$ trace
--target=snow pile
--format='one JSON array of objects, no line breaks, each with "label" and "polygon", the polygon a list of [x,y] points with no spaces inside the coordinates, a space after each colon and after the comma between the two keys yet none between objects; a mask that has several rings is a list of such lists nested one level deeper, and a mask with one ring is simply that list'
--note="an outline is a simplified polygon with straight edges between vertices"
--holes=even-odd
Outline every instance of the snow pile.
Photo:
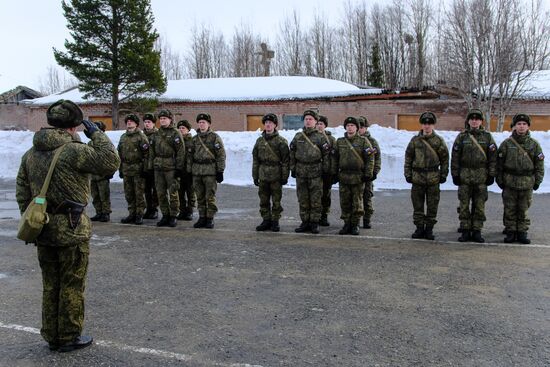
[{"label": "snow pile", "polygon": [[[403,175],[404,155],[406,147],[410,140],[416,133],[373,125],[369,129],[370,133],[379,142],[382,153],[382,169],[375,183],[375,189],[409,189],[411,185],[406,183]],[[227,157],[224,183],[236,185],[252,185],[251,173],[252,161],[252,150],[256,140],[260,135],[260,131],[252,132],[234,132],[218,131],[225,145]],[[22,155],[32,146],[33,132],[0,131],[0,178],[12,179],[16,177]],[[546,155],[550,154],[550,132],[537,132],[530,132],[534,138],[540,143]],[[454,131],[437,131],[445,140],[450,151],[458,132]],[[116,147],[124,130],[118,131],[109,131],[108,135]],[[546,177],[537,193],[550,193],[550,180]],[[495,141],[498,145],[509,136],[509,132],[493,133]],[[296,130],[284,130],[279,133],[290,142],[296,133]],[[343,127],[328,128],[336,138],[344,136]],[[456,190],[449,175],[447,182],[441,186],[443,190]],[[545,159],[545,171],[548,176],[550,165],[549,160]],[[496,192],[501,190],[494,184],[489,190]],[[83,143],[88,141],[84,134],[80,133]],[[290,177],[289,185],[294,186],[296,181]],[[113,181],[121,181],[117,174]]]}]

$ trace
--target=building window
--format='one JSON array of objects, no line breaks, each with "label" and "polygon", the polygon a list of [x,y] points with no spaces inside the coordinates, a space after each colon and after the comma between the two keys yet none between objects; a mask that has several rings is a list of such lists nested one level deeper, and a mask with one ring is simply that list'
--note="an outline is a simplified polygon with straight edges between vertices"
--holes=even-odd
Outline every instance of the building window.
[{"label": "building window", "polygon": [[281,128],[288,130],[297,130],[302,128],[303,126],[303,122],[302,115],[290,115],[286,114],[284,115],[283,116],[283,127]]}]

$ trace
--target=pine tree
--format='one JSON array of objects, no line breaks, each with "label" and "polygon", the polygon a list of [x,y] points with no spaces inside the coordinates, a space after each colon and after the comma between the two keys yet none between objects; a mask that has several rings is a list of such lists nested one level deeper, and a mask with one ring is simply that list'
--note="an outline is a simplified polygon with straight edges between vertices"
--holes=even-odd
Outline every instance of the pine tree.
[{"label": "pine tree", "polygon": [[54,55],[58,64],[64,67],[80,81],[79,89],[85,93],[85,98],[92,97],[112,100],[112,111],[113,127],[118,128],[119,104],[147,94],[160,94],[166,90],[166,82],[160,66],[160,52],[154,50],[154,44],[159,35],[153,27],[154,17],[151,10],[150,0],[62,0],[62,6],[72,41],[66,40],[65,45],[67,52],[62,52],[54,48]]},{"label": "pine tree", "polygon": [[383,87],[384,83],[384,74],[380,64],[380,52],[378,42],[373,42],[371,59],[372,61],[371,69],[372,71],[369,76],[369,84],[374,87]]}]

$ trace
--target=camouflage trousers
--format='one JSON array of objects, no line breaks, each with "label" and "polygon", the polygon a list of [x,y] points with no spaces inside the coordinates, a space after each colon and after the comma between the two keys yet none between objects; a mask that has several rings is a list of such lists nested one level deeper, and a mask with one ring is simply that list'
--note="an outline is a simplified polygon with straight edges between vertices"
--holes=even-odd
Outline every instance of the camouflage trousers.
[{"label": "camouflage trousers", "polygon": [[324,175],[323,177],[322,175],[322,184],[323,182],[322,191],[321,206],[322,204],[321,215],[325,216],[330,212],[331,202],[332,177]]},{"label": "camouflage trousers", "polygon": [[[440,198],[440,184],[432,185],[423,185],[413,184],[411,190],[411,198],[413,206],[413,221],[416,226],[423,226],[421,225],[434,226],[437,222],[436,218],[437,216],[438,206]],[[424,210],[424,204],[426,204],[426,213]]]},{"label": "camouflage trousers", "polygon": [[260,181],[259,185],[258,194],[260,201],[260,210],[259,210],[261,217],[265,220],[279,220],[283,211],[281,204],[282,196],[282,184],[278,181],[268,182],[264,181]]},{"label": "camouflage trousers", "polygon": [[199,215],[200,217],[213,218],[216,213],[217,213],[218,209],[216,205],[216,198],[217,184],[215,176],[193,176],[193,186],[196,196]]},{"label": "camouflage trousers", "polygon": [[91,180],[91,189],[92,203],[96,213],[101,214],[111,214],[110,187],[110,183],[109,179],[104,179],[102,180]]},{"label": "camouflage trousers", "polygon": [[147,211],[157,211],[158,206],[159,206],[157,194],[155,185],[154,172],[146,175],[145,181],[145,186],[144,190]]},{"label": "camouflage trousers", "polygon": [[366,218],[370,221],[370,219],[374,213],[373,200],[374,193],[373,188],[373,181],[369,181],[365,183],[363,194],[363,198],[364,216]]},{"label": "camouflage trousers", "polygon": [[144,192],[144,178],[138,175],[134,176],[124,176],[123,182],[125,198],[127,202],[128,206],[128,210],[130,215],[143,215],[145,207]]},{"label": "camouflage trousers", "polygon": [[58,345],[70,342],[82,333],[84,321],[84,295],[89,253],[89,242],[75,246],[65,247],[37,246],[38,259],[42,272],[43,287],[42,308],[42,322],[41,335],[50,344]]},{"label": "camouflage trousers", "polygon": [[344,222],[349,223],[354,226],[358,225],[360,218],[364,215],[363,200],[364,184],[349,185],[340,183],[339,186],[339,192],[341,211],[341,218]]},{"label": "camouflage trousers", "polygon": [[179,184],[177,179],[176,179],[174,170],[167,171],[155,170],[155,184],[161,212],[163,216],[177,216],[179,212],[179,194],[178,196]]},{"label": "camouflage trousers", "polygon": [[179,193],[179,203],[180,211],[184,211],[188,213],[192,213],[194,208],[196,204],[196,196],[193,188],[193,184],[192,175],[189,173],[185,173],[184,177],[180,178]]},{"label": "camouflage trousers", "polygon": [[321,205],[322,191],[322,177],[315,177],[313,178],[296,178],[296,189],[299,206],[300,217],[302,222],[319,223],[321,217],[322,203]]},{"label": "camouflage trousers", "polygon": [[502,196],[504,207],[504,213],[503,218],[505,229],[508,231],[513,231],[526,232],[529,230],[530,220],[528,216],[528,210],[531,205],[533,190],[516,190],[505,187],[502,192]]},{"label": "camouflage trousers", "polygon": [[458,194],[459,204],[458,211],[460,224],[460,228],[468,230],[481,230],[486,219],[485,212],[485,204],[488,198],[487,186],[483,184],[478,184],[474,185],[460,185],[458,188]]}]

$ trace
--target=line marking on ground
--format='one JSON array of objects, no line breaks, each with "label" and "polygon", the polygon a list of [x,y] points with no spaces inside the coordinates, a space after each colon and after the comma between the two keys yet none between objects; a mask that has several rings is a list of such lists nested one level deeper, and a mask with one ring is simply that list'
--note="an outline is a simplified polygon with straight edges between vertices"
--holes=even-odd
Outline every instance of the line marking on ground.
[{"label": "line marking on ground", "polygon": [[[102,340],[94,340],[94,344],[103,347],[117,349],[123,351],[133,352],[142,354],[146,354],[170,359],[174,359],[187,362],[192,362],[209,365],[217,367],[263,367],[260,365],[241,363],[223,363],[198,359],[185,354],[178,353],[143,347],[130,346],[128,345]],[[20,331],[35,334],[40,334],[40,329],[14,324],[7,324],[0,321],[0,328]]]}]

